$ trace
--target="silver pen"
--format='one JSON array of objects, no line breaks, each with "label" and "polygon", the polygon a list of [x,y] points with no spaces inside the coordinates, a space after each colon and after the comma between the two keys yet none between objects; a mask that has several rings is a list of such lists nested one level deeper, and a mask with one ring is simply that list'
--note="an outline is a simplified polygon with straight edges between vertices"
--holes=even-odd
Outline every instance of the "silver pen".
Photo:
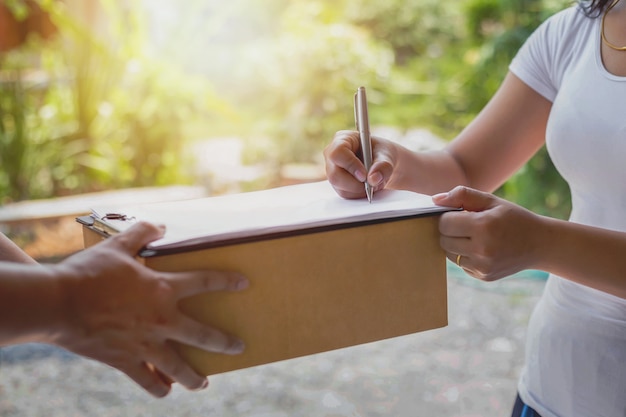
[{"label": "silver pen", "polygon": [[[365,88],[366,87],[360,86],[354,96],[354,105],[356,128],[360,135],[360,142],[362,161],[368,175],[372,164],[372,151],[369,121],[367,100]],[[365,185],[365,191],[369,202],[371,203],[373,198],[373,190],[366,178]]]}]

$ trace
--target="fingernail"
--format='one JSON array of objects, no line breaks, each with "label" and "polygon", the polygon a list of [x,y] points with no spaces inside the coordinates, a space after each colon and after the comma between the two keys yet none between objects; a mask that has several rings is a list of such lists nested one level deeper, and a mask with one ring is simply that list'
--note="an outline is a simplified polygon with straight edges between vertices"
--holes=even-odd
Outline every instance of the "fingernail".
[{"label": "fingernail", "polygon": [[158,398],[162,398],[166,396],[170,393],[171,389],[171,386],[167,385],[163,385],[161,390],[157,393],[153,394]]},{"label": "fingernail", "polygon": [[375,172],[370,175],[369,183],[373,186],[378,186],[383,180],[383,175],[379,172]]},{"label": "fingernail", "polygon": [[208,379],[205,379],[202,384],[200,388],[202,390],[207,388],[209,384],[209,383]]},{"label": "fingernail", "polygon": [[243,341],[239,340],[237,340],[229,347],[226,353],[231,354],[240,354],[244,351],[245,347],[245,345]]},{"label": "fingernail", "polygon": [[248,279],[242,276],[241,275],[238,279],[238,280],[235,285],[235,290],[238,291],[246,289],[249,287],[249,283]]},{"label": "fingernail", "polygon": [[356,170],[358,171],[355,171],[354,175],[357,180],[361,182],[365,182],[367,177],[365,172],[361,170]]},{"label": "fingernail", "polygon": [[433,199],[442,199],[448,197],[449,193],[447,192],[443,193],[439,193],[432,196]]}]

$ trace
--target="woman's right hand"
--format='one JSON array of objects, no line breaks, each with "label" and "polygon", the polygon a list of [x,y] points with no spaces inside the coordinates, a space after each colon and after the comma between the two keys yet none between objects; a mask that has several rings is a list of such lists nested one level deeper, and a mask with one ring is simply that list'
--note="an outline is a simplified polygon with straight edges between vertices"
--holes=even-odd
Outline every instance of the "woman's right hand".
[{"label": "woman's right hand", "polygon": [[359,156],[360,152],[360,142],[359,133],[355,131],[343,130],[336,133],[333,140],[324,150],[324,154],[327,178],[338,194],[343,198],[354,199],[365,197],[364,182],[366,181],[377,191],[385,188],[389,182],[396,166],[397,156],[397,149],[393,142],[378,137],[372,136],[372,152],[373,162],[368,174]]}]

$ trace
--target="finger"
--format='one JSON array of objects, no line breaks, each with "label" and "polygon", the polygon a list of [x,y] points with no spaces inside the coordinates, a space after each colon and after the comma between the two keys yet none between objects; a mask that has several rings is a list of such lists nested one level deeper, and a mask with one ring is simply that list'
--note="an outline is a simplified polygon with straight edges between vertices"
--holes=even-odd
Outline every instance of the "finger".
[{"label": "finger", "polygon": [[370,185],[374,187],[376,191],[379,190],[384,189],[387,183],[391,177],[394,169],[393,159],[390,154],[388,146],[384,146],[385,141],[378,137],[372,137],[373,155],[373,163],[370,169],[367,180]]},{"label": "finger", "polygon": [[328,164],[344,170],[361,183],[365,181],[367,173],[363,164],[357,155],[360,149],[360,141],[358,132],[352,131],[341,131],[336,133],[332,143],[325,149],[324,154]]},{"label": "finger", "polygon": [[328,179],[332,179],[331,184],[339,196],[346,199],[357,199],[365,197],[365,191],[363,183],[359,181],[346,171],[342,169],[338,169],[333,173],[328,175]]},{"label": "finger", "polygon": [[171,384],[168,384],[155,370],[155,369],[144,362],[140,362],[133,365],[119,368],[123,372],[144,389],[152,395],[159,398],[166,396],[171,391]]},{"label": "finger", "polygon": [[384,189],[391,176],[393,169],[391,164],[385,161],[381,161],[375,163],[372,167],[368,176],[367,181],[374,189],[376,191]]},{"label": "finger", "polygon": [[439,220],[439,233],[443,236],[463,238],[471,238],[475,232],[476,224],[475,217],[476,219],[476,213],[465,211],[456,211],[452,212],[447,212],[442,214]]},{"label": "finger", "polygon": [[494,195],[463,186],[458,186],[449,192],[440,194],[433,196],[433,203],[444,206],[462,208],[468,211],[483,211],[492,207],[496,203],[497,199]]},{"label": "finger", "polygon": [[175,381],[165,374],[153,366],[154,370],[158,375],[164,382],[165,383],[171,386]]},{"label": "finger", "polygon": [[361,145],[359,132],[354,130],[339,130],[335,135],[331,144],[330,148],[337,147],[346,147],[354,154],[358,154]]},{"label": "finger", "polygon": [[450,252],[445,252],[446,254],[446,258],[450,260],[453,263],[460,267],[464,267],[461,264],[461,263],[465,264],[464,260],[466,260],[470,258],[468,257],[458,253]]},{"label": "finger", "polygon": [[446,252],[446,257],[452,262],[462,269],[466,273],[474,278],[483,279],[484,276],[477,270],[474,264],[473,258],[469,256],[457,253],[451,252]]},{"label": "finger", "polygon": [[122,247],[129,253],[133,255],[137,253],[150,242],[162,237],[165,231],[165,226],[155,225],[147,222],[141,221],[125,231],[106,241],[110,244],[118,245]]},{"label": "finger", "polygon": [[449,254],[448,258],[456,263],[456,255],[468,256],[472,253],[471,248],[471,241],[469,238],[461,237],[456,237],[440,236],[440,245],[443,250],[448,254]]},{"label": "finger", "polygon": [[188,272],[172,273],[166,275],[168,278],[168,282],[179,298],[183,298],[205,292],[224,291],[239,291],[248,288],[249,284],[248,279],[239,273],[233,272],[211,271],[192,271]]},{"label": "finger", "polygon": [[195,372],[171,346],[166,342],[159,351],[147,356],[148,360],[153,364],[155,371],[162,379],[174,381],[179,383],[188,389],[193,390],[198,390],[206,388],[208,384],[207,378]]},{"label": "finger", "polygon": [[176,341],[207,351],[232,355],[241,354],[245,348],[245,344],[240,339],[225,333],[210,326],[202,324],[185,316],[181,316],[179,323],[172,329],[170,338]]}]

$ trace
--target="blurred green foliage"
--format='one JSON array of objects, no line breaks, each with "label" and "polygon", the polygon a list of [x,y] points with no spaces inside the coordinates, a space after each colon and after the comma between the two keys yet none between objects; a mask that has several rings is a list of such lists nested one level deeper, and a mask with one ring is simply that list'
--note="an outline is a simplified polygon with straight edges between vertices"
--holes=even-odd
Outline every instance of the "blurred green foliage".
[{"label": "blurred green foliage", "polygon": [[[468,78],[465,83],[465,113],[476,114],[495,92],[517,50],[538,25],[552,14],[572,3],[558,0],[550,2],[539,0],[469,0],[466,6],[466,15],[469,38],[473,46],[474,56]],[[544,147],[515,175],[497,191],[499,195],[516,202],[538,213],[566,219],[571,209],[568,185],[560,176],[553,165]]]},{"label": "blurred green foliage", "polygon": [[0,203],[29,198],[40,198],[89,191],[136,186],[187,183],[193,180],[184,148],[194,120],[210,120],[215,117],[231,117],[230,105],[214,93],[208,80],[190,76],[167,60],[150,56],[146,48],[148,43],[142,9],[139,3],[99,0],[96,17],[91,22],[70,11],[60,2],[40,1],[41,7],[47,11],[59,31],[53,40],[43,41],[33,34],[23,45],[0,55]]},{"label": "blurred green foliage", "polygon": [[[560,0],[460,0],[452,3],[433,0],[388,0],[380,3],[367,0],[219,0],[156,0],[140,2],[102,1],[106,27],[95,29],[60,9],[52,12],[61,34],[56,44],[29,44],[42,55],[41,64],[48,77],[46,88],[34,95],[27,84],[2,83],[2,129],[0,141],[0,194],[13,199],[28,198],[97,189],[191,181],[185,149],[194,138],[231,135],[245,139],[248,161],[277,165],[297,161],[319,161],[322,150],[336,130],[353,127],[352,94],[360,84],[368,86],[372,123],[405,129],[423,127],[451,140],[478,112],[497,89],[514,54],[534,28],[549,15],[571,3]],[[497,193],[539,212],[565,218],[569,210],[568,191],[543,150]],[[2,74],[24,70],[15,57],[28,54],[23,49],[0,58]],[[22,115],[13,111],[21,105]]]}]

